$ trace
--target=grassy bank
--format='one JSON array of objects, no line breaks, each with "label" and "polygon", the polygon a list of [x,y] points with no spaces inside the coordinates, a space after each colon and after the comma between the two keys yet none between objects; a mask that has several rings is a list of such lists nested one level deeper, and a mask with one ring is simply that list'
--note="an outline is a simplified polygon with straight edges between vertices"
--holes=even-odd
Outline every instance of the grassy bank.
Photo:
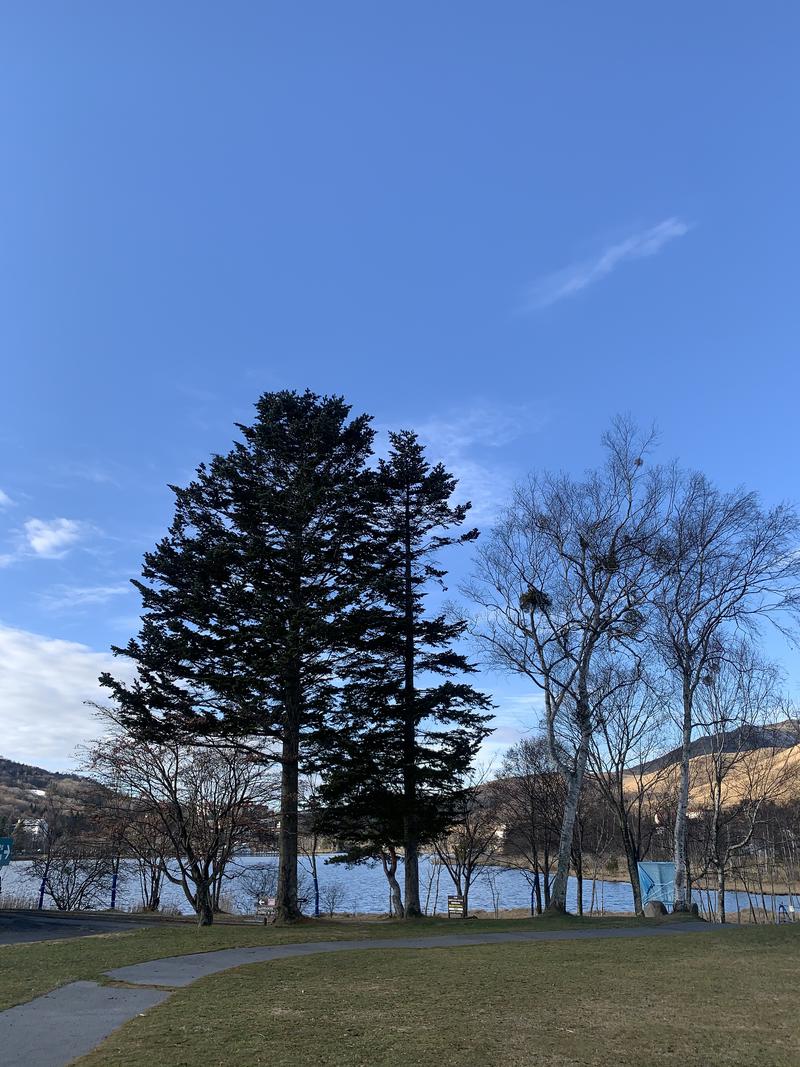
[{"label": "grassy bank", "polygon": [[152,928],[137,928],[132,924],[128,932],[0,947],[0,1011],[69,982],[84,979],[99,980],[106,970],[155,958],[228,948],[319,940],[397,937],[482,930],[555,929],[567,926],[633,926],[639,921],[631,917],[584,920],[573,918],[546,917],[533,920],[474,919],[468,920],[425,919],[417,921],[379,920],[348,921],[310,920],[291,927],[221,924],[199,929],[194,924],[162,925]]},{"label": "grassy bank", "polygon": [[206,979],[173,995],[166,1004],[131,1022],[81,1063],[81,1067],[109,1067],[113,1065],[179,1067],[201,1061],[209,1067],[293,1067],[301,1062],[328,1067],[379,1067],[401,1063],[422,1067],[464,1067],[470,1065],[660,1064],[783,1067],[800,1063],[800,1031],[797,1026],[795,995],[800,929],[772,927],[650,939],[502,944],[475,948],[391,951],[379,954],[352,952],[251,966]]}]

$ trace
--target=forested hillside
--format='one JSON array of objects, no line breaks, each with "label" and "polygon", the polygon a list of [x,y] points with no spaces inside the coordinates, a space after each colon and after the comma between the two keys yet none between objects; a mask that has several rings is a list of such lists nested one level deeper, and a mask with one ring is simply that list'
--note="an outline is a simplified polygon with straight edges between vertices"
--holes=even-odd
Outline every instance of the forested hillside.
[{"label": "forested hillside", "polygon": [[56,787],[63,796],[82,791],[85,780],[76,775],[54,772],[38,767],[0,758],[0,818],[12,822],[21,817],[37,817],[44,810],[47,790]]}]

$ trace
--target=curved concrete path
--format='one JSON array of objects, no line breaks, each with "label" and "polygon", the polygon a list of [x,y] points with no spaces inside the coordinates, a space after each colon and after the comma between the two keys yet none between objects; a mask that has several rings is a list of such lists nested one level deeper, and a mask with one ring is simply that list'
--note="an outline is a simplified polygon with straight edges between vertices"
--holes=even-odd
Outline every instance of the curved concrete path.
[{"label": "curved concrete path", "polygon": [[151,988],[125,988],[102,986],[90,981],[78,981],[62,987],[34,1000],[0,1013],[0,1062],[5,1067],[63,1067],[89,1052],[125,1022],[167,999],[171,991]]},{"label": "curved concrete path", "polygon": [[665,924],[651,927],[613,927],[566,930],[449,934],[405,938],[322,941],[231,949],[165,958],[128,966],[105,972],[112,980],[134,985],[184,987],[203,977],[248,964],[325,953],[356,950],[418,949],[486,945],[509,942],[554,941],[658,936],[675,933],[698,932],[715,929],[714,925],[690,921]]},{"label": "curved concrete path", "polygon": [[613,927],[547,931],[447,934],[394,939],[325,941],[231,949],[164,958],[107,971],[106,977],[126,985],[102,985],[85,981],[72,983],[27,1003],[0,1013],[0,1063],[5,1067],[65,1067],[94,1048],[123,1023],[167,999],[172,989],[188,986],[199,978],[251,963],[341,951],[446,948],[515,942],[562,941],[648,937],[726,929],[698,922],[677,922],[649,927]]}]

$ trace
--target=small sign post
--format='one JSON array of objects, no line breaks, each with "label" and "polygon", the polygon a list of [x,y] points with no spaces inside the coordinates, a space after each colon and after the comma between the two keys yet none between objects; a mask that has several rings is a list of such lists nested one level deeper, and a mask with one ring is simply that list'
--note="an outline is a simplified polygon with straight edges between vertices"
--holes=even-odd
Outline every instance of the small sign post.
[{"label": "small sign post", "polygon": [[275,917],[276,909],[276,898],[271,897],[262,898],[257,901],[257,907],[256,912],[257,916],[262,917],[265,925]]},{"label": "small sign post", "polygon": [[448,896],[448,918],[465,918],[464,900],[463,897],[457,896]]},{"label": "small sign post", "polygon": [[[10,864],[13,844],[13,839],[10,837],[0,837],[0,869]],[[0,878],[0,890],[2,886],[2,881]]]}]

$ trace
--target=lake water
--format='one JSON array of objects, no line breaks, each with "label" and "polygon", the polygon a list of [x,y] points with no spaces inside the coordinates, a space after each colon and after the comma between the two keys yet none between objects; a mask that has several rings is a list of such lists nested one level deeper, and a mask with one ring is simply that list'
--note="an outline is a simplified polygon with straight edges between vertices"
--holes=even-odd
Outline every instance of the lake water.
[{"label": "lake water", "polygon": [[[350,868],[327,862],[330,857],[318,857],[318,871],[323,907],[327,888],[336,885],[339,898],[334,909],[340,912],[387,913],[389,906],[388,885],[381,867],[362,865]],[[492,885],[497,895],[497,906],[502,909],[531,907],[531,888],[523,872],[504,868],[490,867],[484,869],[470,890],[470,910],[493,910]],[[429,914],[446,913],[448,895],[454,893],[453,885],[445,868],[422,856],[420,860],[421,898],[423,907]],[[249,912],[253,911],[251,895],[244,885],[247,870],[267,865],[277,867],[277,858],[273,856],[251,856],[238,859],[222,892],[235,911]],[[633,898],[629,882],[598,881],[595,887],[594,909],[596,913],[619,913],[633,911]],[[26,896],[34,907],[40,883],[28,873],[26,861],[16,861],[2,871],[2,893]],[[141,899],[137,880],[132,865],[128,865],[127,876],[122,879],[117,895],[117,904],[121,909],[136,907]],[[162,893],[162,905],[189,915],[191,910],[180,887],[165,881]],[[749,907],[746,894],[729,892],[726,897],[727,911]],[[570,877],[567,904],[569,911],[575,912],[577,901],[577,882]],[[585,878],[583,889],[584,910],[588,914],[592,901],[592,881]],[[304,892],[310,899],[310,881],[307,861],[301,861],[301,881],[304,885]],[[703,892],[703,903],[714,907],[715,894]],[[788,907],[791,902],[788,897],[780,896],[775,901]],[[753,897],[754,906],[758,907],[761,901]],[[313,905],[309,903],[304,910],[313,911]],[[402,870],[397,875],[402,887]],[[800,900],[794,898],[794,904],[800,908]],[[767,906],[771,908],[771,898],[767,897]],[[46,898],[45,907],[51,904]]]}]

